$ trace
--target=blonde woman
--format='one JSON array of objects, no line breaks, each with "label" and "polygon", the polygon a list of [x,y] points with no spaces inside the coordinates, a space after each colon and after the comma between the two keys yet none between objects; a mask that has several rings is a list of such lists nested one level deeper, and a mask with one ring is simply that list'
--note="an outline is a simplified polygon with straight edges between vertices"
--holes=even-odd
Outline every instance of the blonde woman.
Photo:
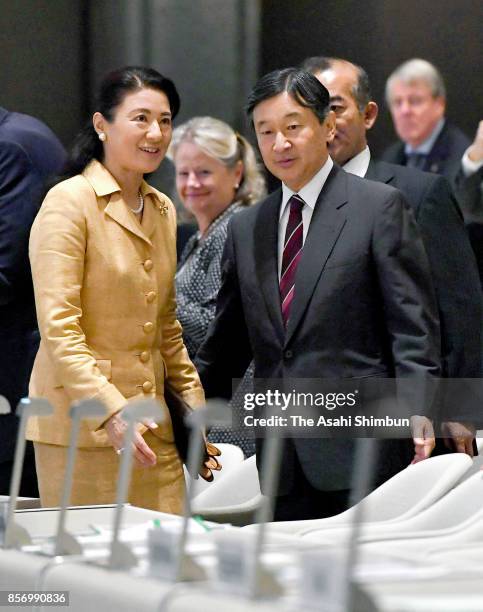
[{"label": "blonde woman", "polygon": [[229,221],[235,213],[261,199],[265,193],[265,182],[257,166],[255,155],[252,147],[247,140],[222,121],[211,117],[195,117],[175,129],[168,156],[174,161],[178,194],[185,208],[195,217],[199,231],[189,239],[181,256],[176,276],[177,306],[178,318],[183,328],[183,335],[190,357],[194,356],[205,336],[209,324],[214,316],[217,296],[221,280],[220,264]]},{"label": "blonde woman", "polygon": [[[265,194],[265,181],[257,165],[254,150],[247,140],[222,121],[211,117],[195,117],[175,129],[168,154],[175,164],[177,190],[183,205],[195,217],[199,231],[189,239],[181,255],[176,276],[177,306],[177,315],[183,329],[183,339],[192,359],[205,337],[209,325],[215,314],[217,296],[221,283],[221,261],[229,222],[234,214],[261,199]],[[228,442],[238,444],[248,456],[254,453],[253,437],[246,431],[212,428],[209,438],[212,442]],[[234,423],[240,411],[238,398],[251,388],[251,372],[249,368],[232,401]]]}]

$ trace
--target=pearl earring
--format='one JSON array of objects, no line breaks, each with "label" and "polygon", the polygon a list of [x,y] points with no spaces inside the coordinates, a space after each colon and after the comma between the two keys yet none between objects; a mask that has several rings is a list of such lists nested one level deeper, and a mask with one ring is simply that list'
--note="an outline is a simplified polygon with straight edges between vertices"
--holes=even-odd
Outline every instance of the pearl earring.
[{"label": "pearl earring", "polygon": [[105,133],[104,132],[100,132],[98,135],[99,140],[103,142],[105,142],[107,138]]},{"label": "pearl earring", "polygon": [[237,183],[234,185],[234,189],[237,190],[239,187],[239,183]]}]

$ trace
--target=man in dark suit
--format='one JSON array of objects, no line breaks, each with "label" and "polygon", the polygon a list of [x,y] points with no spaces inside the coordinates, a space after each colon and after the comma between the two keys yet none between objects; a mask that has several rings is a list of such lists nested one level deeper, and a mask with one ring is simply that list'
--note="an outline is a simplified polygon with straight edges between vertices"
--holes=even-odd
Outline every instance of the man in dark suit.
[{"label": "man in dark suit", "polygon": [[[441,323],[442,376],[452,378],[479,378],[481,374],[481,328],[483,311],[476,264],[460,212],[448,182],[443,177],[373,159],[367,144],[367,130],[372,128],[377,118],[378,108],[371,96],[368,74],[361,67],[339,58],[313,57],[304,62],[303,67],[313,73],[329,91],[331,104],[336,116],[336,134],[329,146],[330,157],[347,171],[362,177],[392,185],[402,191],[411,205],[420,228],[430,263],[433,280],[435,286]],[[460,452],[473,453],[470,431],[463,440],[461,427],[454,425],[449,421],[445,426],[444,434],[459,433],[446,443]]]},{"label": "man in dark suit", "polygon": [[[30,228],[40,206],[40,199],[48,177],[61,171],[65,161],[65,152],[60,142],[49,128],[35,118],[0,108],[0,349],[0,394],[6,397],[14,413],[20,399],[28,394],[28,384],[30,373],[39,342],[28,253],[28,243]],[[13,414],[0,417],[0,494],[8,494],[17,432],[17,418]],[[33,450],[30,443],[27,447],[25,465],[20,494],[26,496],[38,496]]]},{"label": "man in dark suit", "polygon": [[479,124],[474,141],[465,153],[462,159],[462,169],[457,178],[456,194],[465,220],[472,246],[476,256],[482,288],[483,288],[483,119]]},{"label": "man in dark suit", "polygon": [[[216,315],[205,341],[195,359],[207,396],[230,396],[232,378],[241,378],[250,360],[254,359],[255,379],[400,377],[423,380],[439,374],[439,325],[426,254],[413,215],[401,193],[389,186],[360,179],[337,168],[328,155],[327,144],[334,137],[335,115],[329,108],[329,93],[311,74],[292,68],[267,74],[253,87],[248,106],[265,166],[282,182],[282,187],[257,205],[236,215],[229,228],[222,267],[223,275]],[[354,448],[350,440],[293,438],[286,439],[282,461],[282,476],[276,501],[276,520],[304,519],[332,515],[347,507]],[[427,458],[433,445],[427,419],[422,418],[421,434],[415,444],[415,460]]]},{"label": "man in dark suit", "polygon": [[443,80],[438,70],[430,63],[421,59],[412,59],[399,66],[389,77],[386,84],[386,100],[391,113],[395,129],[401,141],[392,145],[383,153],[382,160],[401,165],[416,167],[421,170],[440,174],[446,177],[453,186],[460,169],[461,159],[470,142],[467,136],[458,128],[445,119],[446,94]]}]

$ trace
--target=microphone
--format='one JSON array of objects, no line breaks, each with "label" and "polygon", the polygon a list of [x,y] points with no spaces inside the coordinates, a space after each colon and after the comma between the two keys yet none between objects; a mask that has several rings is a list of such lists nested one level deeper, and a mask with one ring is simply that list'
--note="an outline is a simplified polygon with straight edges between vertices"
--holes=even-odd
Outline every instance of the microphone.
[{"label": "microphone", "polygon": [[134,434],[135,423],[148,418],[158,423],[162,423],[166,417],[157,401],[152,399],[143,399],[128,403],[122,411],[122,415],[128,423],[124,439],[124,451],[121,457],[117,488],[117,497],[114,520],[109,566],[114,569],[128,569],[137,565],[137,558],[127,545],[119,541],[119,535],[122,519],[123,507],[127,497],[131,477],[132,457],[132,445]]},{"label": "microphone", "polygon": [[266,523],[273,517],[274,501],[278,484],[281,460],[282,442],[278,428],[272,428],[267,434],[263,449],[261,475],[260,473],[261,488],[263,492],[262,503],[257,512],[255,519],[258,526],[255,532],[222,532],[218,534],[216,540],[218,552],[218,586],[222,589],[253,600],[261,596],[273,597],[281,595],[283,590],[273,573],[261,564],[261,558],[266,536]]},{"label": "microphone", "polygon": [[[188,474],[197,474],[203,458],[205,441],[200,432],[214,425],[227,426],[231,425],[231,413],[227,403],[219,399],[212,399],[207,401],[206,406],[194,410],[185,420],[187,426],[191,429],[190,433],[187,463]],[[189,486],[185,497],[183,521],[178,544],[174,576],[175,580],[185,580],[202,579],[206,577],[204,570],[195,563],[186,553],[186,548],[189,522],[191,515],[191,503],[194,493],[195,486]]]},{"label": "microphone", "polygon": [[282,439],[276,426],[268,431],[262,454],[261,489],[263,493],[262,502],[255,517],[255,523],[259,524],[257,535],[248,534],[255,539],[252,552],[252,560],[247,569],[248,573],[249,597],[254,599],[259,595],[279,595],[283,594],[283,589],[272,573],[261,565],[261,558],[266,536],[266,524],[273,519],[274,502],[279,480],[282,449]]},{"label": "microphone", "polygon": [[4,544],[4,548],[18,548],[31,543],[31,539],[26,529],[15,523],[14,516],[20,485],[25,452],[26,441],[25,437],[27,421],[31,416],[49,416],[53,413],[53,409],[50,403],[44,398],[22,398],[18,404],[16,413],[20,418],[20,422],[17,437],[14,459],[13,470],[9,494],[10,499],[8,508]]},{"label": "microphone", "polygon": [[71,435],[68,449],[66,469],[64,480],[54,551],[54,556],[65,555],[77,555],[82,554],[82,547],[74,536],[65,530],[65,525],[67,510],[70,500],[71,494],[76,451],[77,449],[76,445],[79,434],[81,421],[82,419],[101,416],[106,414],[105,406],[99,401],[92,399],[75,402],[70,408],[71,426]]},{"label": "microphone", "polygon": [[[8,507],[8,497],[2,498],[4,497],[0,495],[0,547],[4,547],[5,537],[6,522]],[[8,401],[5,397],[0,395],[0,415],[6,415],[10,413],[10,405]]]}]

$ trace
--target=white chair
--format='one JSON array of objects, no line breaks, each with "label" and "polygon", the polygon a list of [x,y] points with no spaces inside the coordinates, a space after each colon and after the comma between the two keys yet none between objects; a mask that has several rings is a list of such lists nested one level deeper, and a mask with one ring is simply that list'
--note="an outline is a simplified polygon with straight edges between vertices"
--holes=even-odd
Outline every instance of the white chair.
[{"label": "white chair", "polygon": [[[445,535],[464,528],[483,515],[483,472],[479,472],[450,491],[431,506],[419,513],[403,520],[397,521],[365,523],[362,525],[358,540],[361,543],[385,540],[405,540],[428,536]],[[332,529],[307,529],[303,532],[299,532],[298,535],[309,538],[311,542],[321,540],[325,543],[338,540],[348,534],[349,527],[340,527]]]},{"label": "white chair", "polygon": [[261,494],[255,455],[233,467],[225,477],[212,484],[193,499],[192,504],[192,512],[214,521],[231,523],[235,525],[245,525],[252,520],[256,511],[260,506],[263,498]]},{"label": "white chair", "polygon": [[187,488],[194,487],[193,496],[196,496],[206,489],[210,487],[216,482],[223,478],[236,466],[244,461],[244,455],[242,449],[236,445],[225,443],[217,443],[216,445],[222,453],[219,458],[223,468],[219,471],[213,471],[214,478],[212,482],[208,482],[201,478],[194,480],[190,477],[185,466],[184,467],[185,479]]},{"label": "white chair", "polygon": [[[464,454],[453,453],[430,458],[410,466],[403,470],[372,492],[360,503],[363,504],[363,523],[383,522],[387,523],[404,520],[417,514],[432,504],[456,484],[464,472],[471,468],[472,462],[471,458]],[[355,506],[340,514],[327,518],[311,520],[271,523],[269,529],[274,533],[300,534],[310,529],[328,529],[350,525],[353,519]]]},{"label": "white chair", "polygon": [[378,557],[390,557],[418,562],[429,561],[431,554],[439,551],[477,542],[483,546],[483,508],[462,524],[448,528],[439,529],[411,534],[402,535],[398,538],[361,543],[359,558],[363,563],[369,563]]}]

